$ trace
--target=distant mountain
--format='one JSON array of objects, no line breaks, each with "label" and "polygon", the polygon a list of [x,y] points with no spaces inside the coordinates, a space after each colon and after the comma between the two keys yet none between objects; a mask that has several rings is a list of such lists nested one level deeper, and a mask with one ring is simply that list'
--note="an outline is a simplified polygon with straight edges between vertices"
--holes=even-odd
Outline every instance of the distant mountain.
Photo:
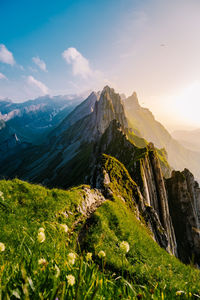
[{"label": "distant mountain", "polygon": [[[80,96],[71,95],[67,96],[56,96],[54,97],[46,96],[31,100],[21,103],[14,103],[10,100],[0,100],[0,119],[3,120],[10,129],[8,130],[22,137],[27,141],[34,143],[38,143],[42,137],[44,140],[44,134],[47,134],[50,130],[56,126],[84,99]],[[0,140],[1,142],[3,133],[0,130]]]},{"label": "distant mountain", "polygon": [[188,150],[187,144],[182,144],[175,140],[165,128],[162,124],[155,120],[153,115],[149,109],[141,107],[138,100],[136,92],[134,92],[131,96],[124,100],[125,109],[127,117],[129,121],[129,125],[132,127],[135,134],[144,138],[149,142],[153,142],[156,147],[161,148],[165,148],[167,152],[169,163],[173,169],[181,170],[186,167],[192,171],[196,178],[200,179],[200,152]]},{"label": "distant mountain", "polygon": [[[87,99],[82,102],[67,116],[65,116],[64,120],[59,124],[58,128],[55,129],[57,135],[64,131],[71,126],[81,119],[88,115],[92,113],[94,109],[96,101],[98,101],[100,96],[100,93],[92,92],[87,98]],[[55,134],[54,133],[54,131],[52,131],[51,135]]]},{"label": "distant mountain", "polygon": [[197,151],[200,152],[200,129],[195,129],[197,130],[192,130],[188,131],[184,130],[179,130],[172,132],[172,136],[177,140],[183,145],[187,148],[193,151]]},{"label": "distant mountain", "polygon": [[[144,147],[148,144],[144,139],[137,136],[129,129],[128,120],[125,113],[123,102],[119,94],[116,94],[114,90],[106,86],[102,91],[101,95],[93,93],[83,102],[78,106],[51,132],[46,140],[42,144],[37,147],[30,147],[22,152],[17,156],[8,158],[6,162],[6,167],[1,166],[0,171],[4,176],[13,177],[17,176],[24,179],[42,183],[49,186],[54,186],[65,187],[79,183],[85,180],[88,175],[93,164],[96,156],[99,156],[96,152],[102,136],[113,120],[118,121],[123,131],[132,143],[140,147]],[[163,152],[159,153],[162,162],[163,168],[166,172],[169,168]],[[113,138],[111,135],[106,144]]]}]

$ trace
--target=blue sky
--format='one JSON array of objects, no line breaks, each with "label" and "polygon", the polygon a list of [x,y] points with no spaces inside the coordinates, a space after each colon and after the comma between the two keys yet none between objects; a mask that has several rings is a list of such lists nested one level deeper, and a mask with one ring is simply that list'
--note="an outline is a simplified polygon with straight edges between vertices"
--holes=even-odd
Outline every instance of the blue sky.
[{"label": "blue sky", "polygon": [[[18,83],[23,81],[23,76],[31,76],[48,86],[52,93],[66,93],[70,91],[83,90],[97,88],[99,83],[104,79],[105,75],[99,75],[98,79],[89,86],[87,80],[83,80],[82,76],[73,76],[72,67],[63,60],[62,55],[63,51],[70,47],[76,48],[89,62],[91,69],[103,73],[101,69],[102,65],[110,64],[111,53],[119,25],[123,17],[123,10],[126,14],[127,6],[133,5],[133,1],[76,1],[28,1],[0,1],[0,30],[1,44],[5,45],[8,50],[12,52],[16,63],[14,68],[4,64],[0,64],[0,70],[8,79],[13,81],[13,92],[10,91],[11,82],[3,82],[5,92],[1,96],[7,96],[17,99],[29,97],[29,95],[23,94],[23,90],[15,91]],[[47,72],[38,69],[32,60],[33,57],[38,57],[46,63]],[[2,88],[2,80],[0,83]]]},{"label": "blue sky", "polygon": [[[42,0],[0,0],[0,98],[8,97],[16,101],[20,101],[48,94],[55,95],[59,94],[78,93],[89,90],[98,90],[108,83],[118,91],[129,95],[136,89],[141,103],[153,111],[157,118],[169,127],[200,127],[199,119],[200,101],[200,41],[198,37],[200,30],[200,0],[103,0],[99,1],[79,0],[70,1],[66,0],[50,1]],[[175,111],[172,113],[172,105]]]}]

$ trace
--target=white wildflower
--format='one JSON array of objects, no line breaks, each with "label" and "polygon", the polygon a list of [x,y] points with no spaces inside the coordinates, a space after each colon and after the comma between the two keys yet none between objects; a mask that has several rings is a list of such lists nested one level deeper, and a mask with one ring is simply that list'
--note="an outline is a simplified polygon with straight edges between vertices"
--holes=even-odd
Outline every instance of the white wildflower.
[{"label": "white wildflower", "polygon": [[92,254],[93,253],[89,252],[86,254],[86,259],[87,261],[91,261],[92,259]]},{"label": "white wildflower", "polygon": [[5,244],[1,242],[0,243],[0,252],[6,251],[5,250]]},{"label": "white wildflower", "polygon": [[72,265],[74,265],[76,257],[77,256],[73,253],[70,253],[67,255],[68,259],[68,263]]},{"label": "white wildflower", "polygon": [[56,264],[55,267],[56,272],[55,276],[57,279],[60,275],[60,270]]},{"label": "white wildflower", "polygon": [[67,233],[69,229],[67,225],[65,224],[60,224],[61,227],[64,232]]},{"label": "white wildflower", "polygon": [[120,244],[120,248],[121,250],[124,254],[128,252],[129,252],[130,248],[129,243],[125,241],[122,241]]},{"label": "white wildflower", "polygon": [[102,249],[100,252],[99,250],[98,257],[101,258],[102,258],[106,256],[106,254]]},{"label": "white wildflower", "polygon": [[39,243],[43,243],[45,241],[46,237],[45,238],[45,233],[41,231],[38,232],[38,237],[37,238]]},{"label": "white wildflower", "polygon": [[41,265],[46,265],[47,263],[46,259],[42,258],[41,257],[38,261],[38,264]]},{"label": "white wildflower", "polygon": [[74,276],[70,274],[71,275],[68,275],[66,276],[68,284],[69,285],[73,286],[75,283],[75,277]]},{"label": "white wildflower", "polygon": [[180,290],[181,291],[177,291],[176,294],[178,296],[183,295],[181,294],[185,294],[185,292]]},{"label": "white wildflower", "polygon": [[5,200],[4,197],[3,193],[4,192],[0,191],[0,198],[2,198],[2,200]]}]

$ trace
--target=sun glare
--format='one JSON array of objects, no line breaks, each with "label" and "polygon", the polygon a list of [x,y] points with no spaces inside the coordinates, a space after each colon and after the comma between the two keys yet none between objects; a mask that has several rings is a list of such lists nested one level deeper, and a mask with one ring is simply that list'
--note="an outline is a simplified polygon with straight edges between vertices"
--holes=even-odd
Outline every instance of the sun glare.
[{"label": "sun glare", "polygon": [[195,81],[178,92],[177,93],[167,97],[166,101],[168,101],[167,106],[173,107],[173,111],[172,115],[176,117],[177,121],[181,122],[184,124],[190,124],[193,126],[200,127],[200,120],[199,116],[200,106],[200,81]]}]

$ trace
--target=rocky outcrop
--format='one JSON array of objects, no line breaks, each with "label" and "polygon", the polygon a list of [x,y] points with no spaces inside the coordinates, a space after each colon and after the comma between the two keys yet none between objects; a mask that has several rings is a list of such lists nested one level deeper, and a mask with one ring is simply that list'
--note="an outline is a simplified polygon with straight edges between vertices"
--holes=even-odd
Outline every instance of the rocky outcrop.
[{"label": "rocky outcrop", "polygon": [[99,190],[95,189],[91,190],[89,186],[84,186],[82,187],[83,193],[83,200],[77,209],[82,215],[89,217],[102,203],[106,201],[105,197],[102,194]]},{"label": "rocky outcrop", "polygon": [[[131,199],[129,203],[134,202],[137,209],[145,219],[148,226],[151,230],[156,241],[169,252],[176,255],[176,244],[174,231],[169,213],[168,202],[165,186],[156,149],[154,148],[153,144],[149,144],[147,148],[139,149],[136,147],[128,140],[126,135],[118,122],[115,120],[110,123],[110,125],[103,135],[99,143],[97,152],[95,156],[98,157],[103,153],[116,158],[126,167],[129,173],[129,184],[125,185],[126,193],[124,193],[128,198],[127,189],[132,191],[136,190],[135,194],[128,197]],[[112,190],[119,185],[113,175],[115,174],[114,167],[112,167],[112,176],[111,178],[109,172],[104,169],[100,172],[95,170],[92,179],[91,184],[98,188],[103,189],[103,191],[106,196],[111,198],[113,193]],[[122,187],[127,180],[127,176],[123,177],[121,173],[117,173],[116,176],[119,180],[119,174],[121,174],[121,178],[120,183]],[[116,164],[115,168],[120,170],[123,168]],[[131,181],[135,183],[131,187],[129,186]],[[123,193],[121,189],[119,193],[122,197]],[[97,163],[96,170],[100,168]],[[112,164],[113,165],[115,161],[113,159]],[[108,181],[108,185],[104,183]]]},{"label": "rocky outcrop", "polygon": [[93,135],[98,136],[103,134],[108,127],[111,121],[116,120],[120,123],[123,130],[129,129],[128,128],[128,121],[126,117],[123,103],[119,94],[115,93],[114,89],[111,88],[107,86],[103,89],[99,100],[95,105],[94,112],[92,115],[91,122],[92,127],[94,127]]},{"label": "rocky outcrop", "polygon": [[95,171],[93,175],[93,183],[102,193],[107,199],[113,200],[117,197],[127,204],[127,205],[134,213],[139,220],[147,225],[152,232],[152,236],[158,244],[169,252],[175,254],[175,247],[172,243],[170,239],[170,233],[169,228],[165,229],[160,221],[159,216],[155,209],[147,203],[145,199],[141,193],[139,186],[135,183],[126,169],[118,160],[113,157],[104,154],[98,163]]},{"label": "rocky outcrop", "polygon": [[183,172],[175,171],[172,172],[172,178],[167,179],[166,183],[168,194],[169,207],[176,238],[178,252],[178,256],[183,262],[188,263],[191,261],[195,262],[199,264],[200,258],[200,224],[199,220],[200,210],[199,211],[200,203],[200,190],[197,182],[195,182],[194,177],[186,168]]},{"label": "rocky outcrop", "polygon": [[176,245],[176,241],[174,231],[172,224],[171,217],[169,212],[168,201],[164,180],[161,169],[157,153],[152,143],[149,143],[148,147],[148,151],[145,156],[136,163],[139,164],[139,168],[137,168],[137,175],[135,175],[139,184],[145,200],[149,205],[153,207],[156,212],[163,227],[165,229],[168,240],[168,250],[175,255],[177,254]]}]

